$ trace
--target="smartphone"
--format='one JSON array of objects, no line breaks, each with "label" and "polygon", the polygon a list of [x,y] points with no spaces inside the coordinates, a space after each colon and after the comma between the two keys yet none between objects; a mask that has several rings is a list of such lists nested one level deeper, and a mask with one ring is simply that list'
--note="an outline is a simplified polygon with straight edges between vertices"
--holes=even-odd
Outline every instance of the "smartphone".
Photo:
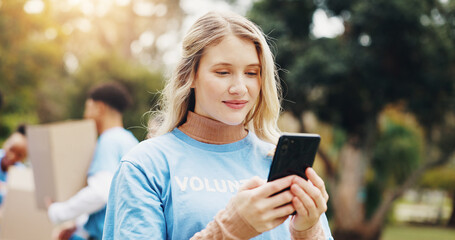
[{"label": "smartphone", "polygon": [[305,172],[305,170],[313,165],[320,141],[321,137],[317,134],[297,133],[288,133],[282,135],[279,139],[275,152],[267,181],[272,181],[286,176],[295,174],[307,179]]}]

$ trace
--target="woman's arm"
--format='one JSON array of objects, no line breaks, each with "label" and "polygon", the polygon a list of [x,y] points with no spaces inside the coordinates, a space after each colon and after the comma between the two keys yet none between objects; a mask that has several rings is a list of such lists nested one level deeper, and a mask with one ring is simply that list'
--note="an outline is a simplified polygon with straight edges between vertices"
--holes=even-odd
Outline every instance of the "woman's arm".
[{"label": "woman's arm", "polygon": [[166,224],[158,187],[150,182],[142,170],[132,163],[127,161],[123,161],[114,177],[112,182],[107,206],[104,230],[103,233],[103,239],[107,240],[116,239],[166,239]]}]

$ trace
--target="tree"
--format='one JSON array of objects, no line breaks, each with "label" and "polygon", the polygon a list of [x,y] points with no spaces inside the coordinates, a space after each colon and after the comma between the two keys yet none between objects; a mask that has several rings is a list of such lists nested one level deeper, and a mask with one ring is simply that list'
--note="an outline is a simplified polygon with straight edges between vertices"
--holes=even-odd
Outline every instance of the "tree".
[{"label": "tree", "polygon": [[[419,182],[419,187],[432,188],[443,189],[447,191],[451,194],[452,200],[452,211],[451,215],[447,224],[448,227],[455,228],[455,163],[455,156],[452,155],[452,159],[449,163],[444,166],[440,166],[425,173]],[[444,132],[440,135],[451,136],[455,136],[455,114],[451,113],[446,116],[446,125],[450,125],[444,127]],[[449,137],[448,141],[452,141],[447,144],[441,151],[448,152],[453,151],[453,138]]]},{"label": "tree", "polygon": [[175,0],[163,2],[135,0],[129,1],[68,1],[46,0],[40,1],[21,0],[17,1],[0,1],[0,87],[4,96],[0,127],[0,140],[6,138],[19,123],[37,124],[64,120],[70,118],[81,118],[86,92],[91,85],[110,80],[119,81],[127,85],[136,101],[134,108],[125,115],[126,126],[134,126],[133,133],[140,139],[144,139],[145,112],[149,111],[156,97],[156,92],[162,85],[163,54],[171,47],[168,43],[170,36],[162,37],[170,32],[177,34],[171,40],[176,41],[184,14],[179,5],[179,0]]},{"label": "tree", "polygon": [[454,207],[455,199],[454,195],[455,193],[455,188],[453,183],[455,182],[455,170],[454,166],[444,167],[439,167],[426,172],[420,182],[420,187],[438,189],[442,189],[448,191],[452,198],[452,212],[447,224],[450,227],[454,228],[455,218],[455,211]]},{"label": "tree", "polygon": [[[44,119],[48,122],[68,118],[81,118],[87,90],[95,84],[107,81],[118,81],[126,85],[134,97],[135,103],[132,109],[124,114],[125,125],[129,127],[138,139],[143,139],[145,135],[146,115],[143,114],[151,109],[157,98],[157,90],[162,88],[162,78],[164,65],[163,56],[170,46],[162,43],[175,41],[178,36],[166,40],[166,34],[177,33],[185,16],[179,5],[179,0],[160,2],[149,0],[144,1],[135,0],[123,2],[117,1],[102,1],[72,2],[51,0],[52,15],[61,25],[68,37],[65,47],[65,60],[68,76],[61,88],[68,101],[51,109],[55,111],[58,107],[70,110],[62,112],[63,118]],[[48,105],[55,104],[58,93],[49,92],[49,96],[54,96]]]},{"label": "tree", "polygon": [[[454,152],[447,145],[454,142],[450,137],[435,133],[445,131],[447,114],[454,109],[454,59],[454,2],[444,5],[437,0],[417,1],[387,1],[334,0],[308,1],[269,0],[256,2],[249,14],[275,41],[277,46],[276,57],[278,64],[289,72],[280,72],[286,86],[285,107],[297,117],[308,110],[314,112],[319,119],[342,131],[345,140],[334,158],[321,151],[320,156],[325,160],[335,224],[334,234],[336,239],[378,239],[387,213],[393,202],[429,168],[445,163]],[[381,131],[378,118],[384,108],[391,104],[402,104],[405,111],[415,115],[420,126],[424,126],[423,156],[419,164],[418,158],[409,156],[404,173],[395,184],[386,189],[372,185],[367,173],[378,162],[377,158],[387,158],[391,161],[401,161],[400,151],[407,154],[407,146],[398,147],[396,152],[378,151],[382,139],[382,147],[399,140],[399,136],[413,136],[400,126],[389,133]],[[341,36],[331,39],[315,39],[309,32],[312,14],[318,7],[331,15],[343,16],[346,31]],[[366,206],[371,197],[358,197],[371,192],[372,186],[377,188],[376,195],[383,200],[367,212]],[[398,165],[392,162],[384,171],[390,171]],[[404,137],[404,142],[408,141],[410,137]]]},{"label": "tree", "polygon": [[[0,139],[6,138],[17,126],[20,122],[35,123],[39,121],[40,114],[35,110],[39,107],[41,102],[45,101],[40,93],[43,87],[42,80],[58,79],[63,75],[63,65],[61,61],[63,57],[63,45],[66,39],[58,34],[58,24],[47,14],[49,10],[45,9],[42,13],[36,14],[29,14],[24,11],[24,4],[28,1],[22,0],[16,1],[1,1],[0,7],[0,88],[4,96],[4,106],[2,109],[0,127]],[[45,31],[51,28],[57,29],[53,38],[48,38]]]},{"label": "tree", "polygon": [[134,61],[122,58],[119,54],[114,54],[94,56],[83,63],[78,70],[72,77],[71,85],[68,86],[67,93],[68,103],[65,108],[69,110],[66,114],[69,118],[78,119],[82,117],[84,108],[84,104],[89,90],[94,86],[103,82],[116,81],[122,83],[128,89],[132,96],[134,105],[123,114],[124,118],[125,127],[129,130],[140,140],[145,139],[147,131],[147,112],[155,108],[158,98],[158,91],[161,89],[164,82],[162,78],[162,73],[158,72],[150,72],[148,68]]},{"label": "tree", "polygon": [[61,24],[68,39],[65,50],[76,58],[80,63],[93,54],[97,55],[114,52],[124,58],[139,61],[153,70],[159,70],[165,66],[162,57],[169,48],[174,48],[180,33],[178,31],[181,27],[185,14],[180,7],[180,0],[159,1],[147,0],[115,1],[68,1],[50,0],[52,17]]}]

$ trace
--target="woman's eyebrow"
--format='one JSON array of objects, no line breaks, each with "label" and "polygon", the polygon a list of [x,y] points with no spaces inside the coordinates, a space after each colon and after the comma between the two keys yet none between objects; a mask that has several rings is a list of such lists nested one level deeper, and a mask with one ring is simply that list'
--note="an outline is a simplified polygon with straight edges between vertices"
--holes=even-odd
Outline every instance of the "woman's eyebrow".
[{"label": "woman's eyebrow", "polygon": [[212,65],[212,67],[225,66],[232,66],[232,64],[228,63],[220,62],[222,63],[216,63]]},{"label": "woman's eyebrow", "polygon": [[[212,67],[227,66],[232,66],[234,65],[230,63],[226,63],[222,62],[220,63],[216,63],[212,65]],[[259,63],[254,63],[247,65],[247,67],[261,67],[261,64]]]}]

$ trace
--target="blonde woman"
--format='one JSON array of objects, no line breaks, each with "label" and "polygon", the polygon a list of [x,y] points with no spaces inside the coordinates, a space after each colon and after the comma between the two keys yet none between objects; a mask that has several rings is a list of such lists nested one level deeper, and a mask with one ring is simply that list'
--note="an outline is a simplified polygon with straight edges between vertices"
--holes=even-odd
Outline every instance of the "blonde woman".
[{"label": "blonde woman", "polygon": [[[196,21],[184,39],[183,46],[183,55],[174,75],[167,84],[163,92],[161,110],[152,121],[154,126],[151,130],[156,136],[141,143],[123,158],[121,165],[113,180],[109,198],[103,239],[251,239],[332,239],[325,215],[328,196],[321,178],[311,169],[307,170],[309,182],[297,176],[291,176],[266,183],[263,179],[267,177],[272,158],[268,153],[273,150],[279,134],[277,124],[280,108],[280,99],[277,77],[273,57],[262,32],[248,19],[232,13],[216,13],[210,12]],[[289,187],[291,189],[275,194]],[[296,215],[289,217],[296,210]]]}]

